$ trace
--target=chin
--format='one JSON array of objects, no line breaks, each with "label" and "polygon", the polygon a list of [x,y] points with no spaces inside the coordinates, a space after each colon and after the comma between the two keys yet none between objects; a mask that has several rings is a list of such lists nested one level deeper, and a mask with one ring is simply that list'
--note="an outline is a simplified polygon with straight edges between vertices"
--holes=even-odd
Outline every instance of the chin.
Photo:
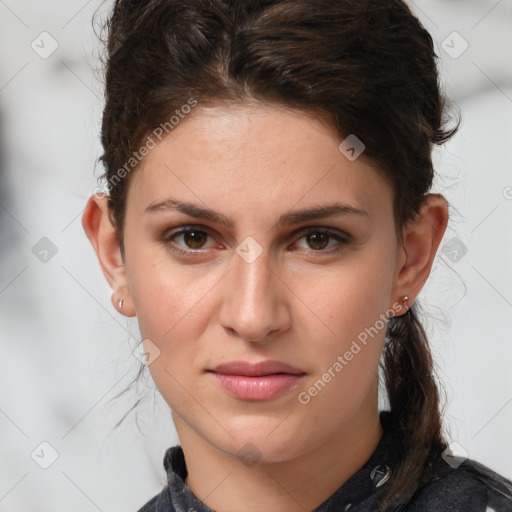
[{"label": "chin", "polygon": [[291,430],[278,422],[270,424],[267,419],[264,426],[259,422],[258,426],[246,424],[244,428],[235,430],[241,434],[226,438],[218,448],[232,456],[238,458],[249,466],[258,463],[276,463],[288,461],[296,458],[306,451],[305,447],[309,447],[309,442],[304,437],[304,432],[303,427],[296,429],[295,434]]}]

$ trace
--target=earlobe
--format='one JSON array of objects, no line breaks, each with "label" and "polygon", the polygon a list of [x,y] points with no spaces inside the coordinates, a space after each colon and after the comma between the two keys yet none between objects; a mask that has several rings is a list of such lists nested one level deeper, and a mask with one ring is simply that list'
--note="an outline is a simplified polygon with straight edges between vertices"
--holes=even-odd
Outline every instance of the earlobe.
[{"label": "earlobe", "polygon": [[109,217],[108,196],[96,194],[89,199],[82,217],[82,225],[85,232],[94,249],[104,275],[113,291],[112,304],[118,311],[127,316],[134,316],[135,312],[129,289],[127,284],[126,269],[122,256],[117,235]]},{"label": "earlobe", "polygon": [[[436,253],[446,229],[448,218],[448,204],[445,198],[439,194],[429,194],[423,201],[420,207],[418,215],[403,228],[403,250],[405,254],[404,262],[399,271],[395,284],[394,297],[408,297],[407,303],[409,309],[423,287],[430,273]],[[403,314],[407,311],[404,305]]]}]

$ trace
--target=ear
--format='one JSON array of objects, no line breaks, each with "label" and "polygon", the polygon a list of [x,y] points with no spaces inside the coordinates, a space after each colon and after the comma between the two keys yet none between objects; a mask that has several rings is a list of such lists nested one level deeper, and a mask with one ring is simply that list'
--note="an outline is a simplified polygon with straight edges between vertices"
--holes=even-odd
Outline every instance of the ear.
[{"label": "ear", "polygon": [[[411,306],[424,285],[430,273],[437,250],[447,227],[448,219],[448,204],[445,198],[439,194],[428,194],[420,205],[419,213],[405,225],[402,231],[403,237],[403,243],[400,249],[399,264],[393,292],[393,296],[398,303],[402,304],[402,298],[407,296],[407,306]],[[403,305],[401,313],[405,313],[407,309]]]},{"label": "ear", "polygon": [[[114,308],[126,316],[136,316],[131,295],[127,284],[126,269],[121,252],[118,238],[109,216],[108,201],[108,196],[101,194],[95,194],[88,201],[82,217],[82,226],[95,251],[104,275],[114,292],[111,299]],[[122,298],[122,309],[118,304]]]}]

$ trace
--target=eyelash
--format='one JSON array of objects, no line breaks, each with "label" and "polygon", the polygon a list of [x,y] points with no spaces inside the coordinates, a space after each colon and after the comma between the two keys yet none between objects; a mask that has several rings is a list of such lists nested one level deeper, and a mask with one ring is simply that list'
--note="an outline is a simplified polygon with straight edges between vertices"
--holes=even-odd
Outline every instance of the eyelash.
[{"label": "eyelash", "polygon": [[[212,238],[215,238],[202,226],[196,226],[191,225],[187,226],[181,227],[164,234],[161,240],[163,242],[176,254],[186,256],[204,252],[204,249],[188,249],[188,250],[176,245],[173,240],[180,235],[186,234],[190,232],[196,232],[203,233]],[[346,245],[350,243],[350,235],[346,234],[344,237],[338,233],[325,228],[317,227],[309,227],[305,230],[301,230],[296,234],[299,235],[298,241],[310,234],[323,234],[338,241],[339,243],[329,249],[322,249],[316,250],[312,249],[309,251],[323,255],[328,255],[333,254],[341,250]]]}]

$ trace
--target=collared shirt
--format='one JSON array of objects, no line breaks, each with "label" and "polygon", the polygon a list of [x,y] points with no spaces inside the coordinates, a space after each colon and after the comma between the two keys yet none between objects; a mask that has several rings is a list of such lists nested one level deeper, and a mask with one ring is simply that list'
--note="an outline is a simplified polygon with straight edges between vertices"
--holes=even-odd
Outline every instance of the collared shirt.
[{"label": "collared shirt", "polygon": [[[396,508],[396,512],[512,512],[512,482],[483,465],[471,459],[457,459],[446,456],[439,458],[433,478],[415,492],[411,499]],[[401,459],[406,448],[395,415],[390,411],[380,411],[380,419],[383,430],[383,435],[375,450],[366,463],[321,504],[312,512],[372,512],[376,510],[379,496],[383,492],[393,470]],[[178,445],[167,449],[164,459],[164,468],[167,474],[167,485],[164,489],[141,508],[138,512],[215,512],[196,497],[185,482],[188,473],[182,447]]]}]

